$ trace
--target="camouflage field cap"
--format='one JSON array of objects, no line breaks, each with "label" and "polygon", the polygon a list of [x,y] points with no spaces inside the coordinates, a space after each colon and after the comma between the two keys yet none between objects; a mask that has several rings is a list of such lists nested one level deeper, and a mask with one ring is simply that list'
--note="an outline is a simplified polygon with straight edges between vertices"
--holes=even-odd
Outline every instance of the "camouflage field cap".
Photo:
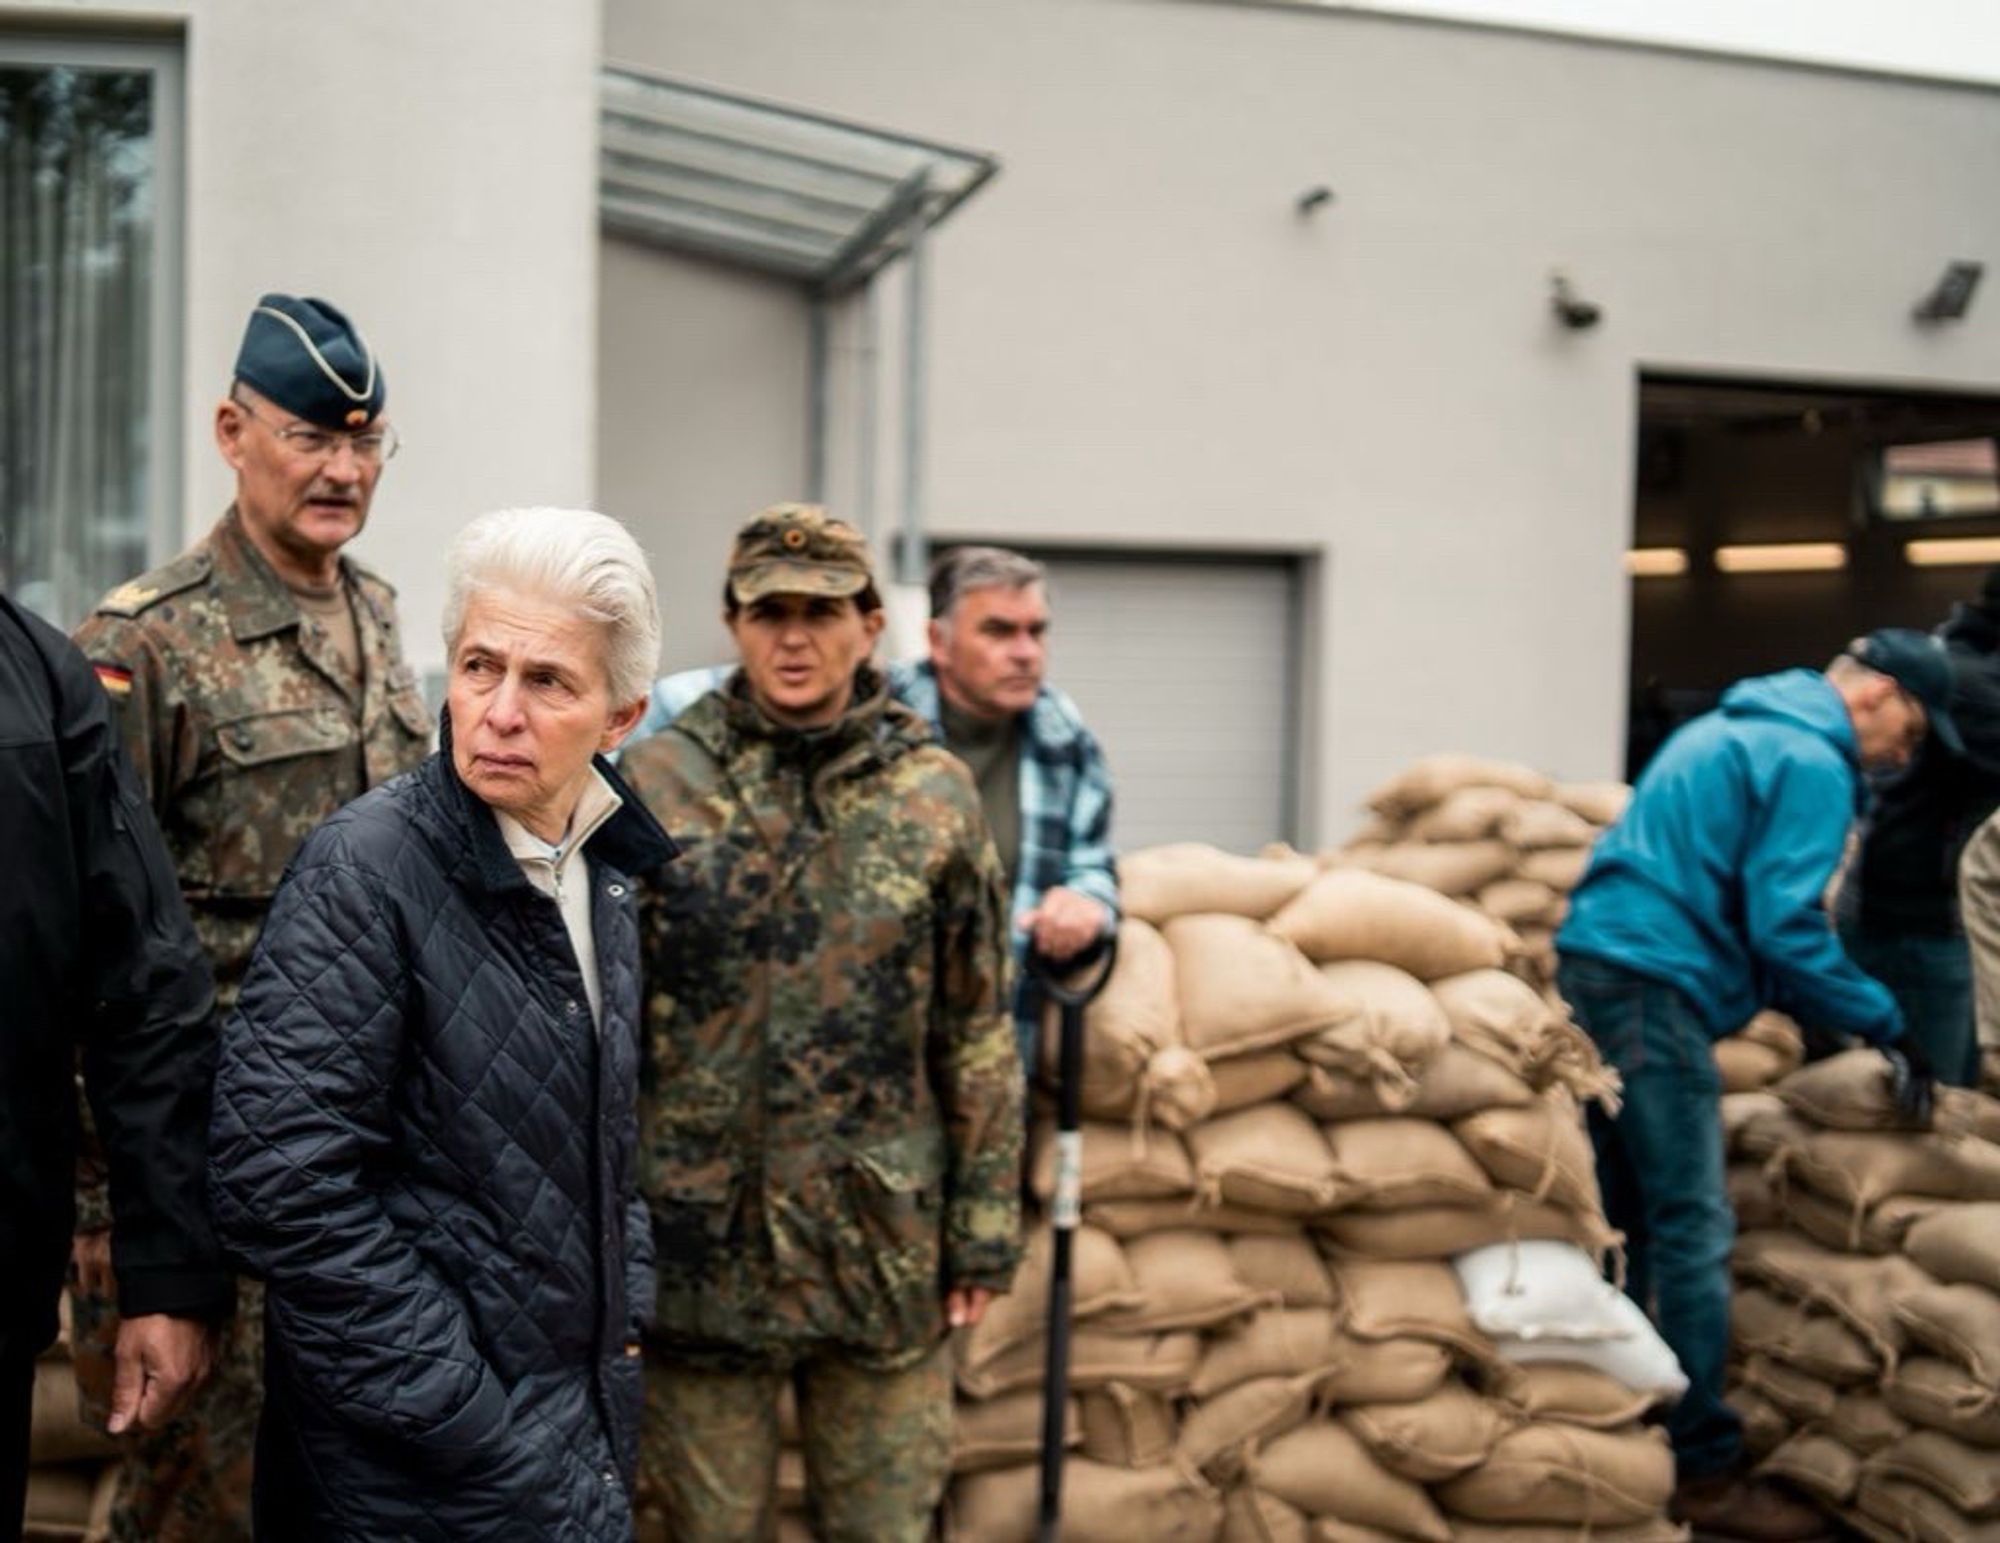
[{"label": "camouflage field cap", "polygon": [[730,556],[728,575],[731,596],[742,605],[772,594],[798,594],[842,597],[857,595],[875,581],[865,537],[853,527],[829,517],[821,506],[792,503],[771,506],[754,517],[738,534]]}]

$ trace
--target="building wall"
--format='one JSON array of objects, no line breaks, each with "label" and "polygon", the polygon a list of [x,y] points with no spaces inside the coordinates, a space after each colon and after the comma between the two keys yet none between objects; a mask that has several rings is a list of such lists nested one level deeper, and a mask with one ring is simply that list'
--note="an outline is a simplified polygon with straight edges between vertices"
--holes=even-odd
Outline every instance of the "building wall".
[{"label": "building wall", "polygon": [[[852,0],[833,8],[808,0],[607,0],[607,59],[999,154],[1003,171],[934,242],[929,505],[934,530],[1037,541],[1284,547],[1324,553],[1315,680],[1323,834],[1338,834],[1366,786],[1412,756],[1446,747],[1517,756],[1572,776],[1611,775],[1622,763],[1629,601],[1619,559],[1631,531],[1636,374],[1641,367],[1978,387],[2000,382],[2000,309],[1987,294],[1964,324],[1924,331],[1908,315],[1949,257],[2000,257],[2000,98],[1991,92],[1351,14],[1145,0]],[[761,453],[665,424],[615,453],[621,479],[670,485],[689,456],[705,459],[719,500],[742,512],[763,500],[771,466]],[[1547,280],[1559,266],[1605,314],[1595,331],[1566,333],[1549,318]],[[790,353],[773,345],[768,401],[803,414]],[[666,391],[672,360],[637,380],[606,358],[605,395]],[[1320,182],[1337,200],[1305,219],[1292,201]],[[635,315],[653,278],[634,269],[624,310]]]},{"label": "building wall", "polygon": [[120,27],[179,35],[184,50],[187,168],[183,404],[185,534],[202,532],[231,497],[230,477],[214,451],[209,425],[251,305],[268,289],[324,296],[348,311],[379,353],[405,448],[386,473],[358,553],[399,586],[411,653],[421,667],[438,663],[443,544],[470,515],[507,503],[591,501],[596,471],[596,80],[601,31],[597,6],[526,0],[359,0],[335,7],[294,0],[72,0],[49,4],[0,0],[0,27]]}]

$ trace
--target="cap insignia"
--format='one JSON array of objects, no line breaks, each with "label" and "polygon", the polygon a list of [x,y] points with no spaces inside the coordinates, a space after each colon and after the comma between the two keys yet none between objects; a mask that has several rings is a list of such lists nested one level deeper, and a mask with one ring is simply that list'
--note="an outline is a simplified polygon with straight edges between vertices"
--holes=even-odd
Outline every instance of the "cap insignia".
[{"label": "cap insignia", "polygon": [[348,411],[345,417],[345,421],[348,425],[357,427],[363,425],[367,420],[368,414],[364,408],[355,408]]},{"label": "cap insignia", "polygon": [[806,532],[796,526],[786,530],[781,538],[783,544],[788,550],[797,551],[803,548],[807,542]]}]

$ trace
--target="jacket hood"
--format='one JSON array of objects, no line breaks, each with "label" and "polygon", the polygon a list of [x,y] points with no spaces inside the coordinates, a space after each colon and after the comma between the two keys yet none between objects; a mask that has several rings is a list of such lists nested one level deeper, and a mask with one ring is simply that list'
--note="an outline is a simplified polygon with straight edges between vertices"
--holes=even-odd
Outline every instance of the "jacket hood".
[{"label": "jacket hood", "polygon": [[1814,731],[1836,747],[1847,760],[1858,763],[1859,749],[1844,700],[1821,672],[1806,669],[1794,669],[1738,682],[1725,691],[1719,709],[1731,719],[1773,719],[1787,721]]}]

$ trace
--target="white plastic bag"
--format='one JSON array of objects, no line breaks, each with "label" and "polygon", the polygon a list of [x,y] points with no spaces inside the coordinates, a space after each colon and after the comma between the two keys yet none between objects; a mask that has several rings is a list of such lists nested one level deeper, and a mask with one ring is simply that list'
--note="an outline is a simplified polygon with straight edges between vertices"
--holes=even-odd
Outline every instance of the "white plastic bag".
[{"label": "white plastic bag", "polygon": [[1628,1331],[1618,1339],[1570,1340],[1547,1336],[1531,1340],[1512,1336],[1495,1336],[1495,1349],[1505,1359],[1523,1363],[1559,1361],[1589,1366],[1610,1376],[1636,1392],[1656,1394],[1668,1401],[1677,1400],[1690,1385],[1676,1358],[1637,1304],[1622,1293],[1616,1293],[1617,1310]]},{"label": "white plastic bag", "polygon": [[1473,1323],[1488,1336],[1536,1340],[1549,1336],[1567,1340],[1595,1340],[1621,1338],[1630,1332],[1630,1319],[1619,1310],[1619,1304],[1631,1305],[1622,1292],[1604,1279],[1594,1258],[1578,1245],[1562,1241],[1527,1240],[1491,1244],[1453,1257]]}]

